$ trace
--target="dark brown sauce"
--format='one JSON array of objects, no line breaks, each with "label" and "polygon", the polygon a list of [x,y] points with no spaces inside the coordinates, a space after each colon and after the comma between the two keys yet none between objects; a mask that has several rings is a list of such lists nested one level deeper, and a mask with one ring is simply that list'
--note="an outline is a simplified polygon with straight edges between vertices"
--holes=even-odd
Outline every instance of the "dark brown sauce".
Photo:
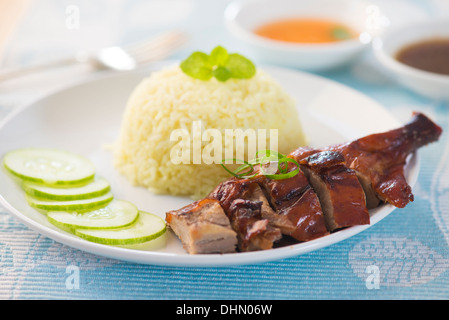
[{"label": "dark brown sauce", "polygon": [[445,75],[449,75],[449,38],[447,39],[431,39],[410,45],[400,50],[396,56],[396,59],[401,62],[412,67],[426,71]]}]

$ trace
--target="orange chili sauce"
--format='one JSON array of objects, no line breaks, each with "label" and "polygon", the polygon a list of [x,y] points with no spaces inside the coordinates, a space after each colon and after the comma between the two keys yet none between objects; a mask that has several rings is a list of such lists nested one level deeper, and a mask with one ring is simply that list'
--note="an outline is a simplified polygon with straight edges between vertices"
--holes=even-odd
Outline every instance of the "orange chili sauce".
[{"label": "orange chili sauce", "polygon": [[335,42],[353,38],[357,36],[355,32],[346,26],[340,23],[332,21],[316,19],[303,19],[295,18],[293,19],[287,19],[270,22],[263,25],[254,30],[255,34],[271,39],[288,42],[303,43],[324,43]]}]

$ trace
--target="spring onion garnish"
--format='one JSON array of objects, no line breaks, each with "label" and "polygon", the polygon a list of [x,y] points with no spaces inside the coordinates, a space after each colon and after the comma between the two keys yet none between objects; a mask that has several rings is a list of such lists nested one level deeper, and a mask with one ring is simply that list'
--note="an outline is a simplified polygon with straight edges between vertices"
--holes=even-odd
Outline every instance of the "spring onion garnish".
[{"label": "spring onion garnish", "polygon": [[[297,161],[278,152],[270,150],[261,150],[256,153],[255,159],[248,161],[237,159],[223,159],[221,165],[226,171],[235,177],[245,179],[253,178],[258,175],[263,175],[271,179],[277,180],[290,178],[299,173],[299,165]],[[234,171],[228,169],[224,164],[225,162],[230,160],[242,163],[244,163]],[[288,171],[288,163],[292,163],[296,166],[294,170]],[[259,165],[259,171],[256,171],[254,166]]]},{"label": "spring onion garnish", "polygon": [[249,59],[237,53],[229,53],[225,48],[218,46],[208,54],[197,51],[192,53],[188,58],[181,62],[180,67],[183,72],[193,78],[203,80],[208,80],[214,77],[218,80],[224,82],[231,78],[240,79],[248,79],[254,76],[256,72],[256,67]]},{"label": "spring onion garnish", "polygon": [[[251,178],[257,175],[253,174],[254,170],[254,165],[249,162],[246,161],[233,158],[234,159],[224,159],[221,164],[224,169],[229,173],[235,177],[240,178]],[[243,162],[244,164],[242,165],[234,171],[232,171],[225,166],[224,163],[228,161]]]}]

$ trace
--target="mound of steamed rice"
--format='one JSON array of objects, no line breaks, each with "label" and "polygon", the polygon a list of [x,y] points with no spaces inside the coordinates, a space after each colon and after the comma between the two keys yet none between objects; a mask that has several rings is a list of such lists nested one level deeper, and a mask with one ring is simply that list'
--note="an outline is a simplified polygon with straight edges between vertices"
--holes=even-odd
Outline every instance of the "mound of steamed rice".
[{"label": "mound of steamed rice", "polygon": [[[278,129],[278,152],[287,153],[306,143],[294,101],[280,85],[271,76],[259,69],[253,78],[245,80],[231,79],[225,82],[220,82],[213,78],[207,81],[194,79],[184,74],[177,65],[155,72],[141,82],[131,94],[126,107],[118,140],[114,146],[114,165],[133,185],[146,187],[154,193],[186,196],[196,199],[206,196],[215,186],[231,176],[218,164],[176,164],[171,161],[171,150],[178,142],[170,140],[171,133],[177,129],[182,128],[191,132],[193,122],[200,120],[204,131],[209,128],[218,129],[222,132],[226,129]],[[270,134],[266,136],[266,149],[270,149]],[[246,159],[254,158],[245,152]]]}]

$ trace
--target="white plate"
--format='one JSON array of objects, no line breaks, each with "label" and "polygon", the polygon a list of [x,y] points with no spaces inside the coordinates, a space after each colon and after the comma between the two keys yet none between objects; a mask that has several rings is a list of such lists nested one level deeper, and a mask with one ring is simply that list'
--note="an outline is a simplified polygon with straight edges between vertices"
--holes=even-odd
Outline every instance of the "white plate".
[{"label": "white plate", "polygon": [[[189,199],[154,195],[142,188],[133,187],[113,169],[111,155],[103,146],[113,141],[117,136],[127,98],[134,87],[150,72],[170,62],[158,63],[143,71],[102,76],[55,93],[20,109],[5,120],[0,126],[0,156],[11,149],[32,146],[61,148],[87,156],[96,164],[99,175],[106,177],[110,181],[116,198],[126,199],[136,204],[140,209],[157,214],[164,218],[167,210],[179,208],[191,202]],[[199,255],[190,255],[185,252],[176,236],[168,231],[166,247],[153,251],[146,251],[102,245],[86,241],[56,228],[47,221],[45,216],[31,208],[24,199],[24,194],[18,186],[4,171],[0,169],[0,201],[13,215],[26,225],[38,232],[54,240],[75,248],[103,256],[128,261],[147,264],[186,266],[209,266],[257,263],[299,255],[331,245],[348,238],[370,227],[391,213],[394,208],[388,204],[371,211],[371,225],[352,227],[312,241],[269,250],[246,253]],[[391,114],[376,102],[349,88],[329,80],[308,74],[279,68],[265,67],[264,69],[282,84],[297,101],[300,117],[312,146],[322,146],[354,139],[372,133],[380,132],[395,128],[401,125]],[[416,155],[410,163],[407,175],[412,186],[417,180],[418,168]]]}]

